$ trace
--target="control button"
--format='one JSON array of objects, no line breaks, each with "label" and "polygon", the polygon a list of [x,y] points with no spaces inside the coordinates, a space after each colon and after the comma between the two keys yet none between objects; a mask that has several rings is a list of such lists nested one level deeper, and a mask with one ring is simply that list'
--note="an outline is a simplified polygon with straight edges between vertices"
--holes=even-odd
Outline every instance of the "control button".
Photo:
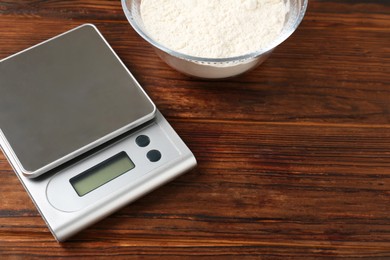
[{"label": "control button", "polygon": [[145,147],[149,145],[150,143],[150,138],[148,136],[144,135],[139,135],[136,139],[135,141],[137,145],[141,147]]},{"label": "control button", "polygon": [[147,153],[147,158],[152,162],[156,162],[160,160],[162,156],[160,151],[156,150],[152,150]]}]

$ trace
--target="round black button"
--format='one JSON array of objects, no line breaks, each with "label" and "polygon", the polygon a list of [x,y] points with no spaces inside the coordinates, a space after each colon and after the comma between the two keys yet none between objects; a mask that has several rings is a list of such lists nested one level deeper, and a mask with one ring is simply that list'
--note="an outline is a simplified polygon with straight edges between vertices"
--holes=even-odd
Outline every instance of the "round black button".
[{"label": "round black button", "polygon": [[152,150],[147,153],[147,158],[152,162],[156,162],[160,160],[162,156],[160,151],[156,150]]},{"label": "round black button", "polygon": [[150,138],[148,136],[144,135],[141,135],[137,137],[135,141],[137,145],[141,147],[145,147],[149,145],[150,143]]}]

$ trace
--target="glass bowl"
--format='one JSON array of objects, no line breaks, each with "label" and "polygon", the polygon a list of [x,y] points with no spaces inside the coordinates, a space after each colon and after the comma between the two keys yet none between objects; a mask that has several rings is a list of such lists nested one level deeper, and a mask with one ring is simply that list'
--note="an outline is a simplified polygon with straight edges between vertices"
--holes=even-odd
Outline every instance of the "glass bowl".
[{"label": "glass bowl", "polygon": [[305,14],[309,0],[285,0],[290,6],[283,29],[279,36],[266,47],[244,55],[226,58],[205,58],[192,56],[181,53],[168,48],[157,42],[149,35],[145,28],[141,17],[140,8],[142,0],[121,0],[124,12],[129,22],[136,32],[150,44],[153,46],[158,56],[170,66],[178,71],[191,76],[208,79],[218,79],[236,76],[256,67],[266,60],[275,48],[288,38],[297,28],[301,22]]}]

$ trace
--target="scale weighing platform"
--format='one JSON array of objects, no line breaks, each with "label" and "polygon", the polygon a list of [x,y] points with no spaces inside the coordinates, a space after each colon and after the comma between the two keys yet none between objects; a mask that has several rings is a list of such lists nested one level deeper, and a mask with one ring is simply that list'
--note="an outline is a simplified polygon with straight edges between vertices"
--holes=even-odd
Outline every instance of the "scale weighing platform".
[{"label": "scale weighing platform", "polygon": [[142,196],[196,166],[196,160],[192,153],[158,110],[97,29],[92,24],[85,24],[67,32],[0,61],[0,145],[5,155],[56,239],[61,242]]}]

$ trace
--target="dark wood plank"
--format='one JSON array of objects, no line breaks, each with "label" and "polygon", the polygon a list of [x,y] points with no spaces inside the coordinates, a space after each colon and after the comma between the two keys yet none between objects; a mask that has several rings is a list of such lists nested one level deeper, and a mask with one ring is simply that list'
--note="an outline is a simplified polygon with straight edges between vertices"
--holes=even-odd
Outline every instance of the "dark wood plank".
[{"label": "dark wood plank", "polygon": [[85,257],[105,259],[109,256],[120,258],[214,258],[315,259],[352,258],[383,259],[390,258],[390,64],[390,3],[385,0],[310,0],[306,18],[294,35],[274,51],[272,57],[258,68],[239,77],[217,81],[206,81],[187,77],[171,69],[156,56],[153,50],[130,27],[121,9],[120,1],[97,0],[71,1],[0,1],[0,59],[86,22],[96,24],[112,46],[195,154],[199,164],[197,168],[82,232],[64,244],[57,244],[1,152],[0,154],[0,259]]}]

